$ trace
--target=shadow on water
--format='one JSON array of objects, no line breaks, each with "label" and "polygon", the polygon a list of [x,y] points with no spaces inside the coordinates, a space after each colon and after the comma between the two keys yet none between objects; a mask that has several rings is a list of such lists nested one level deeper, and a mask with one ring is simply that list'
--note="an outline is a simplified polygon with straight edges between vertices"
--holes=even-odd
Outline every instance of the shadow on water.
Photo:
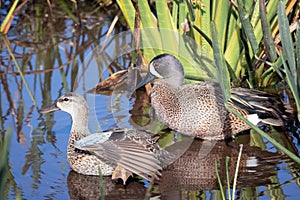
[{"label": "shadow on water", "polygon": [[[99,177],[85,176],[71,171],[66,157],[66,150],[71,122],[67,114],[60,112],[55,114],[41,115],[37,110],[50,104],[65,92],[76,90],[75,84],[78,73],[88,63],[86,59],[91,50],[102,45],[112,21],[118,14],[118,10],[115,4],[104,4],[100,6],[90,2],[78,2],[77,8],[71,1],[57,1],[49,6],[45,1],[37,3],[27,2],[17,14],[7,37],[1,35],[0,100],[1,127],[0,166],[1,181],[0,196],[9,199],[98,199],[102,196],[99,184]],[[197,139],[182,156],[163,171],[160,180],[155,183],[151,192],[150,196],[160,195],[162,199],[216,198],[220,196],[219,187],[216,180],[214,164],[217,160],[220,175],[222,180],[226,180],[224,170],[225,156],[230,156],[229,175],[232,181],[238,150],[238,143],[245,143],[238,181],[238,194],[239,198],[264,196],[277,197],[298,197],[299,191],[292,188],[299,188],[299,167],[278,153],[275,148],[252,130],[251,133],[238,137],[236,141],[231,143],[219,142],[211,146]],[[123,105],[118,95],[113,98],[102,95],[96,95],[96,114],[102,129],[113,128],[120,124],[117,120],[126,121],[125,125],[133,125],[128,122],[129,117],[135,124],[146,125],[150,121],[147,109],[149,106],[148,97],[140,90],[136,95],[137,104],[126,107],[125,114],[121,111]],[[147,184],[136,177],[125,187],[118,182],[112,180],[108,177],[103,177],[104,195],[107,199],[143,199],[148,192]],[[127,54],[116,59],[106,52],[99,52],[98,56],[102,63],[97,66],[99,71],[95,71],[101,81],[116,72],[125,69],[130,65],[131,57]],[[269,127],[267,131],[278,141],[291,151],[297,153],[299,149],[299,130],[298,125],[290,124],[287,134]],[[113,30],[112,35],[121,32],[125,29],[121,17]],[[205,156],[199,154],[199,150],[204,147],[209,150]],[[10,5],[5,5],[1,10],[1,15],[5,15]],[[111,109],[106,105],[111,103],[112,99],[116,102],[115,107]],[[172,141],[173,137],[171,133],[162,144]],[[126,44],[118,43],[114,48],[119,48]],[[12,56],[16,58],[16,64]],[[19,63],[20,69],[16,69]]]}]

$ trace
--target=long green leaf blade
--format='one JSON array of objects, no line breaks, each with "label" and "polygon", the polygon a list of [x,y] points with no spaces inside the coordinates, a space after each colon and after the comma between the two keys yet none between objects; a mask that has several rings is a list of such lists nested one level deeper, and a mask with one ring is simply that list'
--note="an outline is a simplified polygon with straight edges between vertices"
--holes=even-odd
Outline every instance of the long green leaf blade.
[{"label": "long green leaf blade", "polygon": [[223,54],[222,53],[220,49],[218,38],[215,25],[212,21],[211,26],[212,34],[213,46],[214,58],[216,63],[218,80],[220,81],[220,84],[225,97],[226,102],[230,97],[231,95],[230,88],[230,82],[229,73],[227,69]]},{"label": "long green leaf blade", "polygon": [[259,3],[260,16],[262,27],[263,34],[266,50],[266,51],[272,62],[274,62],[277,58],[276,50],[275,47],[273,39],[271,37],[271,32],[269,23],[267,19],[265,3],[265,0],[260,0]]},{"label": "long green leaf blade", "polygon": [[226,29],[228,17],[229,15],[229,10],[230,6],[229,5],[229,1],[215,1],[214,5],[215,9],[214,21],[216,25],[217,23],[218,25],[216,28],[218,32],[219,42],[220,40],[221,51],[224,52],[224,48],[226,36],[227,29]]},{"label": "long green leaf blade", "polygon": [[294,53],[293,44],[289,27],[289,22],[286,15],[285,8],[281,0],[279,3],[278,12],[279,32],[280,32],[281,40],[284,51],[284,55],[286,56],[289,67],[290,72],[291,70],[291,74],[293,77],[293,83],[297,85],[296,81],[297,79],[297,74],[295,60]]},{"label": "long green leaf blade", "polygon": [[[158,22],[163,48],[165,51],[165,49],[169,49],[172,51],[178,52],[178,47],[179,45],[177,37],[176,39],[176,34],[177,30],[176,30],[172,20],[172,17],[167,4],[167,1],[163,0],[157,0],[156,2],[156,6]],[[166,32],[167,32],[167,34],[163,34]]]},{"label": "long green leaf blade", "polygon": [[238,10],[241,21],[243,25],[243,28],[247,37],[249,40],[252,50],[255,53],[253,54],[257,54],[258,50],[258,46],[254,32],[249,19],[249,16],[244,9],[244,4],[242,0],[238,0]]},{"label": "long green leaf blade", "polygon": [[133,32],[134,28],[135,20],[135,14],[136,12],[131,0],[117,0],[117,4],[118,4],[125,18],[125,19],[127,22],[131,31]]},{"label": "long green leaf blade", "polygon": [[172,17],[169,10],[167,3],[167,1],[163,0],[158,0],[155,2],[156,6],[158,22],[160,28],[165,29],[176,30],[172,20]]}]

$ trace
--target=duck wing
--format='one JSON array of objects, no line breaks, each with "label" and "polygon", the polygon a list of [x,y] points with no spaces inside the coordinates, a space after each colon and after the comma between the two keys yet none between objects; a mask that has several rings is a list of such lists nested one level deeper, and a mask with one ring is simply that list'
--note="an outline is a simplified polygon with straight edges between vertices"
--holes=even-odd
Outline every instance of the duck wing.
[{"label": "duck wing", "polygon": [[284,110],[282,103],[279,99],[272,95],[265,92],[255,90],[251,89],[241,88],[232,88],[232,94],[228,104],[234,108],[244,110],[250,114],[257,114],[263,123],[272,125],[277,126],[284,126],[284,121],[285,116],[282,110]]},{"label": "duck wing", "polygon": [[[82,150],[88,151],[96,156],[100,159],[105,161],[116,165],[130,172],[138,175],[149,180],[151,176],[152,177],[156,177],[161,174],[158,171],[162,169],[159,161],[156,156],[154,152],[149,149],[146,145],[137,141],[126,135],[126,131],[117,131],[113,130],[115,131],[111,131],[100,133],[92,134],[76,142],[75,143],[75,147]],[[145,134],[137,135],[135,136],[139,138]]]}]

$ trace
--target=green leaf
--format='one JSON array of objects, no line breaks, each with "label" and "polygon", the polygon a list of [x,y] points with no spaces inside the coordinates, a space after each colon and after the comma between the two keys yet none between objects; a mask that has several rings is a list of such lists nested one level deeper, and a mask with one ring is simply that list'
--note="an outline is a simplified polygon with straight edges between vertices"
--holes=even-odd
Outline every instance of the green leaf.
[{"label": "green leaf", "polygon": [[229,73],[227,69],[223,54],[222,53],[220,50],[216,28],[214,22],[212,22],[211,25],[212,34],[213,46],[214,57],[217,69],[217,73],[218,79],[220,83],[226,101],[230,98],[231,94],[230,89],[230,84]]},{"label": "green leaf", "polygon": [[241,22],[242,22],[243,28],[246,35],[249,40],[253,53],[256,55],[258,51],[258,46],[254,32],[249,19],[249,16],[244,9],[244,4],[242,0],[238,0],[238,10]]},{"label": "green leaf", "polygon": [[229,14],[229,10],[230,6],[229,5],[229,1],[215,1],[214,6],[215,13],[214,16],[214,23],[218,25],[216,28],[218,32],[218,35],[220,43],[221,51],[224,52],[225,41],[226,37],[227,28],[226,27]]},{"label": "green leaf", "polygon": [[[178,15],[179,22],[178,20],[179,30],[180,34],[183,34],[184,32],[183,28],[182,28],[181,24],[185,22],[187,18],[186,15],[187,15],[186,12],[186,8],[187,6],[185,2],[181,2],[179,5],[179,17]],[[176,22],[175,24],[177,24]],[[176,17],[177,19],[177,16]]]},{"label": "green leaf", "polygon": [[158,20],[159,28],[164,29],[169,29],[174,31],[176,30],[172,20],[172,17],[169,10],[167,3],[167,1],[163,0],[156,0],[155,5],[156,3],[157,16]]},{"label": "green leaf", "polygon": [[143,28],[157,28],[157,24],[153,15],[150,9],[150,7],[148,3],[148,1],[142,0],[143,1],[138,1],[138,7],[142,24]]},{"label": "green leaf", "polygon": [[[297,63],[295,64],[297,64],[296,68],[297,66],[297,71],[299,71],[300,69],[300,23],[297,24],[296,33],[296,39],[295,44],[296,42],[296,59]],[[298,85],[300,85],[300,83],[298,82]],[[299,82],[300,80],[298,77],[298,79]]]},{"label": "green leaf", "polygon": [[169,31],[169,34],[163,34],[162,35],[163,31],[160,31],[161,35],[161,40],[163,47],[163,49],[169,48],[173,50],[175,50],[177,49],[179,45],[178,40],[176,37],[176,34],[177,30],[176,30],[172,20],[172,17],[169,10],[167,3],[167,1],[163,0],[158,0],[155,2],[156,6],[157,14],[159,29],[161,30],[165,30]]},{"label": "green leaf", "polygon": [[174,24],[175,25],[179,24],[178,23],[178,19],[179,7],[180,2],[176,1],[173,2],[172,13],[172,20]]},{"label": "green leaf", "polygon": [[262,26],[264,41],[266,49],[266,52],[273,63],[277,58],[277,56],[273,39],[271,36],[271,32],[268,20],[267,19],[265,1],[263,0],[259,0],[260,16]]},{"label": "green leaf", "polygon": [[134,28],[135,20],[135,15],[136,11],[133,5],[131,0],[117,0],[117,4],[118,4],[125,18],[125,19],[127,22],[131,31],[133,32]]},{"label": "green leaf", "polygon": [[289,69],[291,72],[291,74],[293,77],[294,84],[298,84],[296,83],[297,77],[296,66],[295,61],[293,44],[292,40],[289,26],[289,22],[287,18],[284,5],[283,4],[281,0],[279,3],[278,12],[278,16],[279,30],[282,44],[284,51],[285,52],[283,52],[287,59]]},{"label": "green leaf", "polygon": [[[201,2],[204,6],[203,10],[200,8],[197,9],[196,16],[198,15],[199,16],[200,24],[200,29],[210,38],[212,33],[211,32],[211,20],[212,22],[211,13],[211,8],[210,10],[211,4],[212,4],[210,0],[202,0]],[[202,40],[201,43],[199,43],[204,51],[208,53],[207,54],[212,60],[212,49],[208,42],[205,41],[207,40]]]},{"label": "green leaf", "polygon": [[189,12],[188,13],[190,16],[191,21],[194,22],[196,18],[194,10],[189,0],[186,0],[187,7]]},{"label": "green leaf", "polygon": [[[289,27],[289,23],[288,19],[286,15],[285,8],[285,7],[281,0],[279,3],[278,10],[278,16],[279,30],[281,38],[281,42],[284,50],[281,54],[280,57],[282,61],[286,75],[287,82],[290,88],[296,103],[297,110],[298,116],[298,120],[300,120],[300,104],[298,78],[297,72],[295,55],[294,53],[298,54],[297,51],[297,46],[296,48],[296,52],[294,52],[294,47]],[[287,61],[287,64],[284,58],[285,57]],[[299,37],[299,29],[298,31],[298,35]],[[298,42],[298,37],[297,39]]]},{"label": "green leaf", "polygon": [[138,1],[138,7],[140,15],[141,21],[141,48],[143,49],[144,55],[149,62],[155,55],[161,54],[162,47],[159,30],[158,30],[156,21],[151,11],[149,6],[148,1],[142,0],[144,1]]}]

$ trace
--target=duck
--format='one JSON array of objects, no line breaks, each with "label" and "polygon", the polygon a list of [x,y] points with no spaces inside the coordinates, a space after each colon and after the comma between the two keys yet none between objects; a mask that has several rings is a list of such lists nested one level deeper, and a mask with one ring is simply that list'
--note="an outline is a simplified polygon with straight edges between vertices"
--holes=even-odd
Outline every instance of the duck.
[{"label": "duck", "polygon": [[[148,70],[146,75],[136,87],[138,89],[149,83],[154,82],[149,95],[152,107],[156,118],[170,128],[183,134],[206,140],[222,140],[233,137],[238,133],[250,129],[247,124],[225,108],[225,98],[219,83],[211,81],[203,81],[186,84],[184,84],[184,68],[178,59],[174,56],[170,54],[164,53],[153,58],[148,65]],[[284,122],[280,109],[276,108],[275,104],[280,105],[279,101],[275,99],[268,93],[252,89],[242,88],[231,88],[231,96],[227,103],[233,109],[246,118],[255,125],[266,124],[277,126],[282,126]]]},{"label": "duck", "polygon": [[156,144],[157,138],[155,138],[151,132],[144,130],[140,130],[127,128],[123,129],[115,129],[92,134],[89,130],[88,125],[88,106],[86,100],[80,95],[76,93],[70,92],[58,98],[51,106],[41,109],[39,113],[47,113],[58,110],[64,111],[70,114],[72,119],[72,126],[70,131],[67,152],[67,156],[70,167],[76,172],[85,175],[95,175],[112,176],[112,179],[122,178],[124,185],[131,174],[136,174],[148,180],[152,180],[153,177],[158,178],[159,174],[162,169],[162,162],[160,162],[160,158],[167,153]]}]

